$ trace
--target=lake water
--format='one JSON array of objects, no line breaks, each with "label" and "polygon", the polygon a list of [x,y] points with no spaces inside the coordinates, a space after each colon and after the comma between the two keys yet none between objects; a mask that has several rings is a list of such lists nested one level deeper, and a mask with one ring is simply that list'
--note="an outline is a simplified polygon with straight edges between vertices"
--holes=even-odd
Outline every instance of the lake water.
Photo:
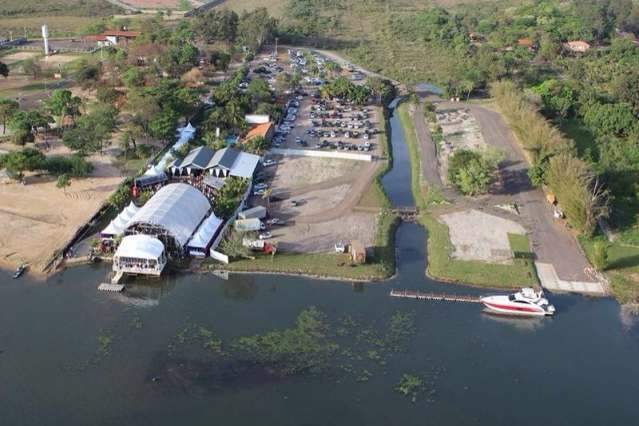
[{"label": "lake water", "polygon": [[[354,286],[348,283],[266,275],[235,275],[226,281],[210,275],[172,275],[160,281],[143,281],[122,294],[105,294],[95,289],[108,273],[108,264],[64,270],[44,283],[11,279],[9,273],[0,274],[0,417],[2,425],[296,425],[565,425],[638,424],[639,408],[635,401],[639,390],[639,328],[611,299],[592,299],[568,295],[550,295],[559,312],[555,318],[513,319],[489,316],[476,304],[433,303],[389,298],[391,287],[475,294],[485,291],[435,282],[424,277],[424,229],[414,224],[403,224],[397,232],[399,274],[389,282]],[[195,335],[203,330],[220,338],[224,352],[236,338],[291,327],[300,313],[312,306],[323,312],[340,348],[320,369],[287,376],[275,373],[263,366],[237,362],[231,357],[212,354]],[[410,330],[396,351],[374,351],[375,343],[398,313],[410,314]],[[423,383],[414,403],[395,389],[404,373],[421,378]],[[394,126],[394,144],[401,143],[401,129]],[[394,202],[404,206],[408,199],[393,198]]]}]

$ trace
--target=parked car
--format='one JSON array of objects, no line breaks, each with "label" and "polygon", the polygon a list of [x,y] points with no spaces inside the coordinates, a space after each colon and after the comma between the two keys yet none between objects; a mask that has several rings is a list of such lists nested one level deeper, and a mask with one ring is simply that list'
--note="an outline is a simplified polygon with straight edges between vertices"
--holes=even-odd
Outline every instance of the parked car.
[{"label": "parked car", "polygon": [[263,166],[266,167],[268,167],[273,166],[277,164],[277,161],[272,159],[265,159],[263,162]]},{"label": "parked car", "polygon": [[262,183],[258,183],[253,186],[254,191],[265,190],[269,187],[268,186],[266,183],[260,182]]},{"label": "parked car", "polygon": [[342,242],[337,242],[335,245],[335,251],[338,253],[345,253],[346,249],[345,244]]},{"label": "parked car", "polygon": [[259,234],[259,240],[264,240],[272,238],[272,236],[271,232],[266,232]]},{"label": "parked car", "polygon": [[265,193],[265,189],[261,189],[259,190],[254,190],[253,193],[254,196],[263,196]]}]

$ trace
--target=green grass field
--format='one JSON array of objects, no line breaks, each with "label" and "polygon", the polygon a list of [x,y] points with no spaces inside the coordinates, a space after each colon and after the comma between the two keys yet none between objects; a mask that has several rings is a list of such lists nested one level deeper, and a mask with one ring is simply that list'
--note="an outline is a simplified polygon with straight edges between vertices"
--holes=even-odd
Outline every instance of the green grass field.
[{"label": "green grass field", "polygon": [[[604,271],[609,278],[614,296],[618,299],[620,303],[637,303],[639,300],[639,286],[636,281],[639,281],[639,247],[631,246],[617,242],[609,244],[607,264]],[[592,261],[593,257],[594,247],[596,242],[606,242],[605,236],[598,235],[592,238],[581,237],[579,240],[588,258]]]}]

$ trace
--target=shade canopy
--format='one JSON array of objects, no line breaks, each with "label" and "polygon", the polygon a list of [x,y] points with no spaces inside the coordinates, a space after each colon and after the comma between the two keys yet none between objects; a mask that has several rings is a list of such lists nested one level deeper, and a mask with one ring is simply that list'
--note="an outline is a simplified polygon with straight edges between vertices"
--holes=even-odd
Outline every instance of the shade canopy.
[{"label": "shade canopy", "polygon": [[122,235],[128,226],[135,215],[140,209],[131,201],[129,205],[119,213],[117,217],[112,220],[106,228],[102,230],[101,234],[107,236],[117,236]]},{"label": "shade canopy", "polygon": [[149,236],[140,234],[138,235],[131,235],[123,238],[115,254],[114,258],[130,258],[155,260],[160,259],[164,250],[164,244],[156,238]]},{"label": "shade canopy", "polygon": [[197,189],[189,185],[181,183],[174,183],[163,187],[135,214],[127,228],[140,224],[158,226],[162,228],[170,234],[180,246],[184,247],[187,242],[209,211],[211,206],[207,198]]},{"label": "shade canopy", "polygon": [[218,218],[212,213],[201,225],[193,236],[189,242],[187,246],[190,248],[199,249],[206,249],[209,244],[215,235],[221,227],[223,223],[222,219]]}]

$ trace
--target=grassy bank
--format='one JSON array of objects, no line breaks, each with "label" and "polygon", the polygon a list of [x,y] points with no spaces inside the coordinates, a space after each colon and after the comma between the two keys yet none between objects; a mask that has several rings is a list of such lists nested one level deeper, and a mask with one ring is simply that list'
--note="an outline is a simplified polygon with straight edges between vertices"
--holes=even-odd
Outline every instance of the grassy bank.
[{"label": "grassy bank", "polygon": [[605,264],[604,271],[610,280],[611,288],[616,299],[621,303],[635,303],[639,302],[639,287],[636,282],[639,275],[639,247],[629,246],[619,242],[612,243],[608,243],[605,237],[599,234],[592,238],[580,237],[579,241],[590,262],[594,263],[596,243],[607,244],[607,258]]},{"label": "grassy bank", "polygon": [[[427,198],[428,190],[425,184],[420,180],[421,155],[412,119],[409,113],[409,103],[403,103],[398,108],[399,118],[404,130],[405,139],[408,146],[412,172],[411,187],[415,200],[420,212],[419,221],[427,230],[427,272],[429,276],[445,281],[458,282],[479,286],[513,288],[532,285],[537,283],[536,275],[532,261],[524,258],[514,260],[512,264],[491,264],[486,262],[453,260],[451,256],[453,247],[450,241],[448,228],[445,224],[438,222],[428,208]],[[527,252],[528,243],[527,238],[518,236],[511,239],[511,248],[517,252]]]}]

